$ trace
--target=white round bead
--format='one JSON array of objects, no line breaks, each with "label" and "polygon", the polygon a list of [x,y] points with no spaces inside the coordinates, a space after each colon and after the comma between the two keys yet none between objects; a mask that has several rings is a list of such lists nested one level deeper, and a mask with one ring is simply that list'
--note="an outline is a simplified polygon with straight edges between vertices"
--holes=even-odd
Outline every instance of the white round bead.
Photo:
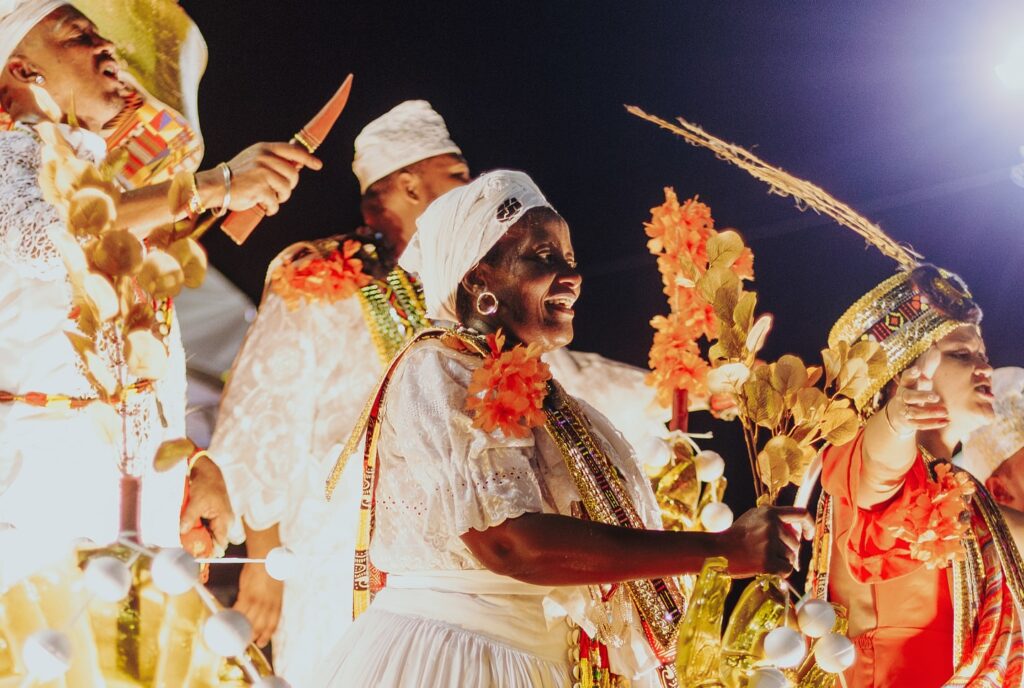
[{"label": "white round bead", "polygon": [[721,532],[727,529],[733,524],[734,518],[733,512],[729,506],[722,502],[710,502],[703,507],[700,513],[700,520],[705,529],[709,532]]},{"label": "white round bead", "polygon": [[797,608],[797,617],[799,626],[802,633],[811,638],[819,638],[832,630],[836,620],[836,615],[833,606],[825,600],[817,599],[808,599],[800,604]]},{"label": "white round bead", "polygon": [[779,668],[793,668],[800,664],[806,653],[806,647],[804,639],[798,632],[788,627],[779,627],[769,632],[764,638],[765,659]]},{"label": "white round bead", "polygon": [[724,475],[725,467],[725,462],[721,455],[714,451],[708,450],[703,450],[698,453],[694,459],[698,479],[703,482],[711,482],[720,478]]},{"label": "white round bead", "polygon": [[182,594],[193,588],[198,582],[200,567],[193,557],[182,548],[168,548],[160,550],[154,557],[151,566],[151,573],[154,585],[162,592],[168,595],[175,596]]},{"label": "white round bead", "polygon": [[87,589],[96,597],[105,602],[116,602],[126,598],[132,583],[132,574],[126,563],[113,556],[99,556],[88,561],[84,571],[84,578]]},{"label": "white round bead", "polygon": [[854,645],[846,636],[836,633],[828,633],[817,641],[814,653],[818,666],[825,671],[831,673],[840,673],[848,668],[853,664],[856,657],[856,651]]},{"label": "white round bead", "polygon": [[748,684],[749,688],[788,688],[790,684],[787,678],[779,669],[772,667],[761,667],[753,671],[750,677]]},{"label": "white round bead", "polygon": [[292,577],[297,573],[299,565],[298,558],[291,550],[286,547],[280,546],[273,549],[266,555],[265,562],[266,571],[269,576],[277,580],[282,581],[286,580]]},{"label": "white round bead", "polygon": [[209,648],[215,653],[223,657],[236,657],[242,655],[252,638],[253,632],[251,624],[243,614],[234,610],[220,610],[207,619],[203,627],[203,638]]}]

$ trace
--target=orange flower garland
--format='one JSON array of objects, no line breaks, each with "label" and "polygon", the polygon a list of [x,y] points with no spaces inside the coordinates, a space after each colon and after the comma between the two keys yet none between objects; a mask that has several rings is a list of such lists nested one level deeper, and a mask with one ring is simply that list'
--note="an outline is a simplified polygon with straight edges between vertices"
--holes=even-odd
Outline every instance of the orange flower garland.
[{"label": "orange flower garland", "polygon": [[287,260],[274,270],[271,276],[271,289],[284,299],[289,309],[294,310],[303,302],[320,302],[333,303],[353,296],[358,290],[371,282],[371,277],[363,272],[363,262],[354,256],[363,248],[360,242],[351,239],[345,241],[340,250],[334,249],[325,256],[312,254],[294,261]]},{"label": "orange flower garland", "polygon": [[534,344],[528,346],[518,345],[504,352],[505,337],[500,330],[486,337],[491,354],[473,374],[468,390],[466,410],[472,413],[474,427],[489,433],[498,428],[507,437],[523,438],[528,436],[533,428],[544,425],[546,418],[542,408],[551,374],[548,365],[541,360],[539,347]]},{"label": "orange flower garland", "polygon": [[[669,316],[657,316],[650,322],[656,332],[649,357],[650,374],[646,383],[656,388],[659,403],[669,406],[676,389],[686,389],[695,397],[706,397],[705,380],[709,367],[701,355],[697,342],[702,336],[709,340],[718,338],[718,320],[711,305],[694,287],[695,282],[708,268],[707,242],[717,234],[710,208],[695,197],[680,204],[673,189],[665,187],[665,203],[652,209],[651,221],[645,224],[649,250],[656,258],[671,311]],[[747,247],[730,268],[742,279],[753,279],[753,253]]]},{"label": "orange flower garland", "polygon": [[965,555],[962,539],[969,529],[968,499],[974,492],[974,485],[965,472],[954,472],[950,463],[942,462],[935,466],[936,481],[929,480],[925,488],[916,496],[907,509],[898,511],[890,523],[884,524],[893,534],[909,543],[911,557],[924,563],[929,568],[944,568],[954,561],[962,560]]}]

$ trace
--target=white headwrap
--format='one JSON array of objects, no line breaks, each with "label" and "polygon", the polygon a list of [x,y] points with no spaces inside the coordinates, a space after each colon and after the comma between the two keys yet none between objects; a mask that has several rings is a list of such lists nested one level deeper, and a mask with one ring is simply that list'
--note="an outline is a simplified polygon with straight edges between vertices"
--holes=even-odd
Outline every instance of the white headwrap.
[{"label": "white headwrap", "polygon": [[355,153],[352,167],[360,185],[360,194],[364,193],[369,186],[392,173],[417,162],[442,154],[461,154],[461,150],[452,140],[442,117],[425,100],[410,100],[402,103],[367,125],[356,138],[354,143]]},{"label": "white headwrap", "polygon": [[48,15],[56,9],[70,3],[65,0],[0,0],[0,66],[5,65],[18,45],[32,28]]},{"label": "white headwrap", "polygon": [[428,317],[457,322],[456,296],[461,279],[472,270],[514,223],[532,208],[551,207],[540,190],[526,174],[516,171],[498,170],[483,175],[468,185],[453,189],[435,200],[417,220],[417,232],[399,260],[403,268],[418,275],[423,287]]},{"label": "white headwrap", "polygon": [[1007,367],[995,370],[993,374],[993,392],[995,396],[995,418],[991,424],[973,432],[964,444],[960,465],[982,481],[986,480],[1005,460],[1017,452],[1024,444],[1024,368]]}]

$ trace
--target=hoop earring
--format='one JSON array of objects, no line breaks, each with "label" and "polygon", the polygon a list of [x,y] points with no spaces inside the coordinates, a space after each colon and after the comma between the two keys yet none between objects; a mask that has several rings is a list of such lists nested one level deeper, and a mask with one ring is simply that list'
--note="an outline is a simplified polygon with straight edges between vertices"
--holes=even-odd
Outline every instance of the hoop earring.
[{"label": "hoop earring", "polygon": [[482,316],[490,316],[495,314],[498,310],[499,306],[499,302],[495,294],[489,290],[485,290],[478,295],[475,302],[475,308],[478,314]]}]

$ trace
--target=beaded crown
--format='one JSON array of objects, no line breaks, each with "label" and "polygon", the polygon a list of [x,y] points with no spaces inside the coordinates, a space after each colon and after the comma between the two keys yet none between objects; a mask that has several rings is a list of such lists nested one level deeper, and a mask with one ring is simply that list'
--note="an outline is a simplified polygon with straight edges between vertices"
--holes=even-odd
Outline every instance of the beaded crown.
[{"label": "beaded crown", "polygon": [[833,348],[842,341],[851,345],[861,340],[877,341],[887,356],[887,364],[884,370],[871,379],[871,384],[854,400],[858,408],[870,408],[869,401],[891,380],[934,344],[962,325],[981,321],[981,313],[961,279],[955,274],[925,264],[909,271],[902,271],[880,283],[850,306],[834,325],[829,335],[828,344]]}]

